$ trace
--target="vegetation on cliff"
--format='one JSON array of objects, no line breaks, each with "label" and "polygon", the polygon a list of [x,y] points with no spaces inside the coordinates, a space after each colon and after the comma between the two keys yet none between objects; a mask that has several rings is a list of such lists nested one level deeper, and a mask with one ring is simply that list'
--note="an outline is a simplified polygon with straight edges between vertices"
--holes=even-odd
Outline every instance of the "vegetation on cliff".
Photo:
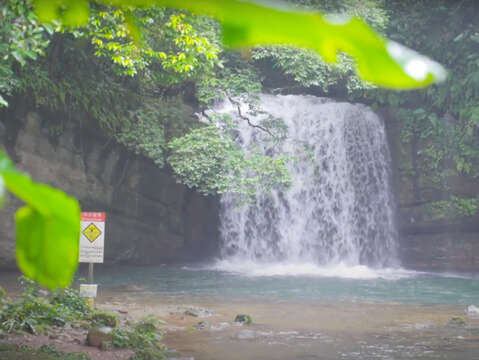
[{"label": "vegetation on cliff", "polygon": [[402,156],[399,163],[403,183],[412,185],[416,204],[427,203],[427,210],[434,219],[445,219],[477,214],[479,202],[477,192],[471,184],[477,183],[479,179],[479,108],[477,102],[479,87],[479,33],[476,25],[479,18],[479,4],[474,1],[456,2],[423,0],[390,2],[387,7],[391,14],[387,34],[391,38],[432,56],[446,66],[450,73],[445,83],[422,90],[417,90],[405,93],[396,93],[383,90],[366,91],[360,99],[378,106],[388,106],[393,108],[393,116],[397,118],[399,124]]}]

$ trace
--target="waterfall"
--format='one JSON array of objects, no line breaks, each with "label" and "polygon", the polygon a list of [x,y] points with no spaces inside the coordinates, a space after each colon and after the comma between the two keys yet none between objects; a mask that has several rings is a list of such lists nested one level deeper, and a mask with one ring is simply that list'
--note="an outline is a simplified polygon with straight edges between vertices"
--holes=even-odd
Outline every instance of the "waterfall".
[{"label": "waterfall", "polygon": [[[383,124],[380,118],[367,106],[333,101],[329,99],[306,96],[289,95],[285,96],[262,95],[260,99],[261,108],[272,117],[281,119],[287,127],[287,139],[279,145],[279,150],[292,154],[295,159],[289,167],[292,183],[289,189],[268,194],[260,194],[254,202],[239,206],[235,195],[227,194],[221,197],[220,230],[222,242],[221,255],[223,263],[264,264],[313,264],[319,266],[332,266],[340,264],[347,266],[359,266],[364,265],[375,268],[397,266],[396,253],[396,233],[390,184],[390,156]],[[266,135],[239,118],[234,106],[226,102],[215,110],[221,113],[229,113],[237,121],[239,130],[238,141],[245,148],[260,144],[258,140]],[[251,122],[257,124],[264,120],[266,114],[249,115]],[[261,150],[268,154],[274,151],[265,144]]]}]

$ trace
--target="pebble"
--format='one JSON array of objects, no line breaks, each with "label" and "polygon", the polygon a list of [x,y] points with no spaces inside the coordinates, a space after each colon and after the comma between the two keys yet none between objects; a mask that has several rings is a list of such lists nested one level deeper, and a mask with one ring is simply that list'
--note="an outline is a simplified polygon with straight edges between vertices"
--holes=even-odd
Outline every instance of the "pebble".
[{"label": "pebble", "polygon": [[202,330],[207,328],[209,324],[207,322],[203,321],[200,321],[202,322],[198,322],[195,326],[194,324],[194,328],[198,330]]}]

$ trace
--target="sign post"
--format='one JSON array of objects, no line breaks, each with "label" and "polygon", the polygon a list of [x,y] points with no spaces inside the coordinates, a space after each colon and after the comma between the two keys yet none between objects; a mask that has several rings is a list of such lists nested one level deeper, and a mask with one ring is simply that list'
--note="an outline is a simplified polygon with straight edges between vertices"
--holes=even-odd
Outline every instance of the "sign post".
[{"label": "sign post", "polygon": [[92,308],[94,305],[94,299],[97,293],[97,285],[93,284],[94,278],[94,263],[103,263],[104,255],[105,222],[105,213],[101,212],[81,212],[81,219],[80,246],[79,262],[89,264],[88,273],[88,285],[80,285],[80,295],[86,297],[88,303]]}]

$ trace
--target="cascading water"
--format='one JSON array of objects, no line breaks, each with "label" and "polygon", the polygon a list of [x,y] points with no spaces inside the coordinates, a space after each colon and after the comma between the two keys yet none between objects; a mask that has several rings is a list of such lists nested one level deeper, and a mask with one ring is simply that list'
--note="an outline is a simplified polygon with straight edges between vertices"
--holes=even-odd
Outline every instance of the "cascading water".
[{"label": "cascading water", "polygon": [[[224,195],[221,199],[221,230],[222,243],[220,268],[233,269],[239,264],[249,267],[253,264],[263,266],[297,264],[325,267],[341,265],[348,267],[367,265],[374,268],[397,267],[396,252],[396,232],[393,217],[393,202],[389,185],[390,171],[390,156],[382,122],[374,112],[364,105],[335,102],[327,99],[310,96],[283,96],[261,95],[261,108],[273,117],[282,119],[287,127],[287,138],[280,146],[280,150],[295,156],[289,168],[292,180],[291,187],[285,191],[276,191],[267,195],[259,195],[255,202],[239,207],[235,195]],[[236,108],[229,103],[225,103],[215,111],[231,114],[238,122],[240,143],[244,148],[258,143],[258,137],[266,136],[238,117]],[[258,114],[250,117],[251,123],[260,123],[266,115]],[[265,145],[262,150],[266,153],[273,151]]]}]

